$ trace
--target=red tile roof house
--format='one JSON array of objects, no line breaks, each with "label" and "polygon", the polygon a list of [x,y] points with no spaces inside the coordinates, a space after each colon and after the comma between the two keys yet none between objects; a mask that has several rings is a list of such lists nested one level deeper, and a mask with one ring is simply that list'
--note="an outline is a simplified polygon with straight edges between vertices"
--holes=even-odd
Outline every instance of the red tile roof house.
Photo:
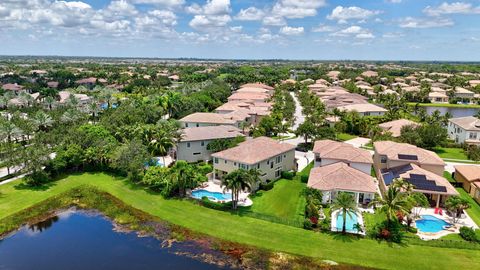
[{"label": "red tile roof house", "polygon": [[233,120],[232,117],[226,114],[210,113],[198,112],[186,116],[179,120],[182,128],[199,127],[209,126],[228,125],[238,127],[242,121],[237,120]]},{"label": "red tile roof house", "polygon": [[480,203],[480,166],[474,165],[456,165],[455,170],[454,177],[457,182],[461,183],[465,191],[470,194],[471,197],[479,203]]},{"label": "red tile roof house", "polygon": [[231,126],[222,125],[218,126],[210,126],[186,128],[182,130],[182,139],[177,143],[176,150],[177,160],[184,160],[188,162],[194,162],[211,160],[211,156],[212,152],[207,149],[209,143],[217,139],[232,139],[238,136],[245,137],[238,128]]},{"label": "red tile roof house", "polygon": [[397,119],[399,120],[395,120],[379,124],[379,127],[386,131],[386,132],[390,132],[392,137],[399,137],[401,134],[401,129],[405,126],[414,126],[416,127],[421,125],[417,123],[407,119]]},{"label": "red tile roof house", "polygon": [[87,87],[92,88],[98,83],[103,84],[107,82],[105,79],[98,79],[94,77],[89,77],[84,79],[78,80],[75,82],[76,84],[83,85]]},{"label": "red tile roof house", "polygon": [[6,91],[11,91],[15,93],[17,95],[22,92],[25,92],[25,88],[21,85],[19,85],[16,83],[12,84],[10,83],[0,86]]},{"label": "red tile roof house", "polygon": [[414,185],[414,191],[420,192],[426,195],[429,200],[431,205],[438,207],[443,205],[448,197],[454,195],[458,195],[458,193],[452,185],[443,176],[445,163],[436,153],[405,143],[398,143],[390,141],[378,141],[374,143],[374,165],[379,182],[380,191],[385,192],[390,184],[396,179],[401,178]]},{"label": "red tile roof house", "polygon": [[248,170],[251,169],[256,169],[260,171],[260,175],[261,182],[265,183],[280,178],[283,171],[291,171],[296,169],[295,152],[295,146],[287,143],[282,143],[267,137],[260,137],[243,142],[235,147],[212,154],[214,169],[214,179],[221,179],[229,173],[241,168]]},{"label": "red tile roof house", "polygon": [[346,143],[329,140],[320,140],[315,142],[313,150],[315,157],[314,167],[320,167],[339,162],[342,162],[366,174],[370,175],[373,163],[372,156],[369,151],[363,149],[357,148],[351,145]]}]

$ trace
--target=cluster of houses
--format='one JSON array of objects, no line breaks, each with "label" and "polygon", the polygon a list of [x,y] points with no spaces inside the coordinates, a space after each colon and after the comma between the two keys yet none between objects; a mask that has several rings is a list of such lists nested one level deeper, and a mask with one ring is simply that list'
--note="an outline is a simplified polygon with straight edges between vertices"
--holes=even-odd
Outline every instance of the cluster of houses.
[{"label": "cluster of houses", "polygon": [[271,110],[272,105],[270,102],[274,89],[268,85],[257,83],[243,84],[228,98],[228,102],[215,109],[212,113],[199,112],[188,115],[179,120],[181,125],[183,134],[182,139],[177,143],[176,154],[177,159],[192,162],[211,160],[212,151],[208,149],[208,144],[215,140],[226,139],[232,139],[239,136],[244,136],[245,132],[251,127],[259,123],[262,117],[269,115]]}]

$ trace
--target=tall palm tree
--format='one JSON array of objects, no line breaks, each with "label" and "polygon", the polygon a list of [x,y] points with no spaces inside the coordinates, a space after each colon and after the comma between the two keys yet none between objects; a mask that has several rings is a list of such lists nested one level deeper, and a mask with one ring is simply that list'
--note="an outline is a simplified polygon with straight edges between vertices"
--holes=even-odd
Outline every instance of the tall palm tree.
[{"label": "tall palm tree", "polygon": [[170,176],[173,184],[178,187],[179,196],[184,197],[186,194],[186,188],[192,188],[196,186],[198,182],[198,178],[192,166],[185,161],[180,161],[176,162],[174,166],[171,167],[171,172]]},{"label": "tall palm tree", "polygon": [[91,100],[93,101],[89,103],[87,107],[88,113],[92,114],[91,115],[93,124],[95,124],[95,121],[97,116],[100,111],[100,109],[96,101],[97,100]]},{"label": "tall palm tree", "polygon": [[380,208],[378,210],[386,214],[388,224],[390,225],[392,221],[397,219],[398,214],[408,214],[408,202],[406,198],[406,194],[401,192],[399,188],[392,185],[390,185],[386,193],[383,198],[377,195],[371,203],[370,201],[370,205],[373,205]]},{"label": "tall palm tree", "polygon": [[107,102],[107,109],[110,109],[113,102],[115,102],[116,99],[114,95],[116,92],[114,89],[110,88],[103,88],[100,93],[101,98],[106,104]]},{"label": "tall palm tree", "polygon": [[46,96],[43,100],[44,105],[46,105],[50,111],[51,109],[52,111],[53,106],[56,102],[55,98],[51,96]]},{"label": "tall palm tree", "polygon": [[35,124],[37,125],[38,129],[44,131],[48,130],[54,123],[54,121],[51,116],[46,113],[42,111],[38,111],[34,116],[32,119]]},{"label": "tall palm tree", "polygon": [[404,192],[409,195],[410,194],[412,193],[415,187],[414,185],[405,180],[401,178],[397,179],[395,179],[392,184],[393,186],[397,188],[402,192]]},{"label": "tall palm tree", "polygon": [[343,222],[342,229],[342,233],[345,234],[346,232],[346,221],[347,215],[351,217],[352,215],[356,213],[357,209],[357,204],[356,204],[354,196],[352,194],[344,192],[339,192],[331,206],[331,210],[332,212],[338,210],[342,212]]},{"label": "tall palm tree", "polygon": [[78,120],[82,117],[79,111],[75,109],[69,109],[62,115],[61,120],[62,122],[66,123],[70,123],[74,122]]},{"label": "tall palm tree", "polygon": [[229,189],[232,193],[232,209],[237,209],[239,197],[241,191],[252,191],[253,185],[252,178],[246,170],[242,169],[238,169],[226,175],[222,180],[221,186],[223,186],[225,190]]},{"label": "tall palm tree", "polygon": [[165,165],[165,157],[168,153],[169,150],[174,146],[175,146],[175,142],[173,137],[171,133],[165,130],[157,130],[152,134],[152,138],[149,142],[149,146],[152,148],[152,152],[156,152],[162,156],[163,162]]}]

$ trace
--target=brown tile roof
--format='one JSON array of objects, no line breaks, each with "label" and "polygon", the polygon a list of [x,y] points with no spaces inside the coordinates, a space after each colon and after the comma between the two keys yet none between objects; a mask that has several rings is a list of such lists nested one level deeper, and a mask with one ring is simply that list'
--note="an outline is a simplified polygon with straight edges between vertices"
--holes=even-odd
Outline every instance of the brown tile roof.
[{"label": "brown tile roof", "polygon": [[97,82],[97,78],[93,77],[88,77],[90,78],[86,78],[78,80],[74,83],[78,84],[93,84]]},{"label": "brown tile roof", "polygon": [[264,93],[268,94],[270,90],[264,88],[252,87],[243,87],[236,90],[236,93]]},{"label": "brown tile roof", "polygon": [[232,161],[234,161],[246,164],[255,164],[259,162],[263,161],[276,156],[295,149],[295,146],[287,143],[281,143],[277,141],[267,137],[259,137],[254,139],[248,140],[242,143],[235,147],[213,154],[212,156],[215,157]]},{"label": "brown tile roof", "polygon": [[369,151],[362,149],[357,148],[351,145],[346,143],[329,140],[320,140],[315,142],[313,150],[314,153],[319,155],[322,158],[330,159],[341,160],[347,163],[350,162],[364,163],[373,164],[372,156]]},{"label": "brown tile roof", "polygon": [[274,88],[265,84],[261,83],[246,83],[248,84],[244,84],[239,87],[242,88],[249,87],[258,88],[263,88],[269,90],[274,90]]},{"label": "brown tile roof", "polygon": [[339,110],[346,111],[355,111],[360,113],[369,112],[387,112],[388,110],[379,106],[369,103],[364,103],[362,104],[357,104],[345,105],[338,107]]},{"label": "brown tile roof", "polygon": [[340,190],[345,191],[365,192],[374,193],[377,191],[377,186],[372,177],[371,176],[349,166],[342,162],[335,163],[325,166],[313,168],[310,173],[307,185],[309,187],[324,191]]},{"label": "brown tile roof", "polygon": [[186,128],[182,130],[182,142],[191,141],[209,140],[216,139],[234,138],[238,136],[244,136],[239,129],[230,125],[222,125],[218,126],[212,126],[200,127]]},{"label": "brown tile roof", "polygon": [[18,83],[13,84],[10,83],[2,85],[2,88],[7,91],[19,91],[24,89],[25,88],[21,85],[16,84]]},{"label": "brown tile roof", "polygon": [[365,77],[377,77],[378,75],[378,73],[374,71],[364,71],[361,75]]},{"label": "brown tile roof", "polygon": [[465,179],[471,182],[478,181],[480,181],[480,167],[475,165],[456,165],[458,166],[454,166],[456,173],[459,173],[464,176]]},{"label": "brown tile roof", "polygon": [[445,162],[435,153],[431,151],[423,149],[413,145],[404,143],[400,143],[389,141],[378,141],[374,143],[375,153],[381,155],[387,156],[389,160],[406,161],[413,161],[399,158],[398,154],[403,155],[415,155],[418,159],[415,163],[423,164],[438,165],[445,165]]},{"label": "brown tile roof", "polygon": [[418,126],[419,126],[419,124],[410,120],[406,119],[399,119],[397,120],[396,120],[379,124],[379,127],[389,132],[391,132],[393,137],[398,137],[401,135],[401,131],[402,127],[411,125]]},{"label": "brown tile roof", "polygon": [[181,122],[187,122],[202,123],[223,124],[231,125],[236,123],[232,120],[227,118],[222,114],[197,112],[186,116],[179,120]]},{"label": "brown tile roof", "polygon": [[465,117],[453,118],[449,119],[449,122],[451,122],[457,125],[466,130],[471,131],[480,131],[480,119],[477,118],[473,116],[469,116]]},{"label": "brown tile roof", "polygon": [[266,101],[269,97],[269,95],[264,93],[260,93],[242,92],[236,92],[238,93],[233,93],[228,99],[229,101],[240,100]]}]

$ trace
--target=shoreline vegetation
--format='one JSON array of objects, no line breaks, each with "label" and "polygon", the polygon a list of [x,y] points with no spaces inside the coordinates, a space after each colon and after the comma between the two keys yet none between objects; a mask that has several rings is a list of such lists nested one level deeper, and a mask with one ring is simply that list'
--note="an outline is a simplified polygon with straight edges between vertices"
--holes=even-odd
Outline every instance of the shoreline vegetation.
[{"label": "shoreline vegetation", "polygon": [[407,104],[410,106],[417,106],[417,105],[421,107],[436,107],[455,108],[465,108],[476,109],[480,109],[480,105],[474,104],[460,104],[440,103],[422,103],[408,102]]},{"label": "shoreline vegetation", "polygon": [[[415,245],[403,245],[393,244],[355,237],[318,233],[249,217],[234,216],[227,212],[217,211],[203,207],[188,200],[164,199],[159,195],[136,185],[120,177],[115,177],[102,173],[82,173],[68,176],[39,188],[30,188],[15,182],[0,186],[0,232],[12,231],[29,221],[74,203],[81,208],[95,208],[119,224],[128,224],[132,230],[141,230],[142,221],[166,222],[181,232],[176,238],[182,238],[181,235],[205,237],[217,239],[223,248],[226,243],[233,246],[254,250],[253,254],[246,252],[241,256],[253,255],[254,259],[245,257],[244,260],[254,260],[259,269],[271,267],[280,261],[290,266],[285,269],[294,268],[295,261],[314,269],[325,264],[324,260],[331,260],[341,264],[340,269],[349,269],[353,266],[389,269],[424,269],[442,265],[446,269],[457,268],[472,269],[480,264],[480,257],[477,256],[478,250],[457,249],[448,247],[434,247]],[[106,205],[105,200],[92,199],[88,205],[81,197],[74,197],[80,195],[79,189],[94,190],[100,194],[99,198],[111,197],[114,203]],[[262,264],[261,257],[270,257],[269,261]],[[384,254],[377,257],[373,254]]]}]

